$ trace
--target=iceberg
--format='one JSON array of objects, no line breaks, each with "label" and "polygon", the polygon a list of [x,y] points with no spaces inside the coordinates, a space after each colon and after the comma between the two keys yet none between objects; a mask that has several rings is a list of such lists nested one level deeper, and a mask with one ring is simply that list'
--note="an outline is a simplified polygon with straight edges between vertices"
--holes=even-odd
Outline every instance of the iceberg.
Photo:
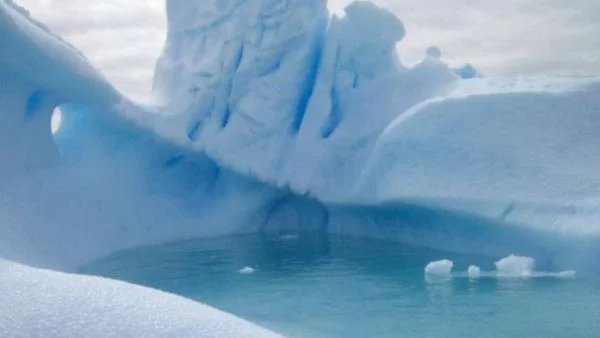
[{"label": "iceberg", "polygon": [[[74,336],[275,336],[263,328],[207,306],[155,290],[106,279],[72,274],[78,266],[123,249],[181,239],[265,231],[287,239],[307,230],[380,238],[434,248],[499,256],[514,252],[555,262],[558,268],[590,264],[587,258],[597,253],[600,213],[598,204],[600,161],[595,154],[600,124],[600,80],[539,77],[481,77],[471,68],[454,69],[442,62],[442,51],[432,46],[419,64],[408,68],[400,62],[395,48],[406,33],[400,19],[367,1],[355,1],[340,15],[329,15],[326,0],[251,0],[217,1],[167,0],[168,36],[164,50],[157,62],[151,103],[135,102],[118,92],[78,50],[57,36],[12,1],[2,0],[0,4],[0,108],[3,118],[0,135],[0,287],[11,292],[0,295],[0,303],[11,311],[0,317],[0,331],[11,336],[28,327],[33,335]],[[50,121],[55,108],[61,109],[61,127],[52,135]]]}]

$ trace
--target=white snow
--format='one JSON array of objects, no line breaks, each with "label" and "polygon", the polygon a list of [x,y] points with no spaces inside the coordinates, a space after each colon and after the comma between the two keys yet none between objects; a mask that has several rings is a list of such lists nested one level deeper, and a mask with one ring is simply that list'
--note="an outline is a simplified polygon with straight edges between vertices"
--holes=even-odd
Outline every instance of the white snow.
[{"label": "white snow", "polygon": [[[157,106],[140,105],[122,97],[81,54],[10,1],[0,1],[0,160],[0,290],[0,304],[11,310],[0,315],[0,333],[10,336],[22,334],[37,336],[270,336],[269,332],[220,311],[162,292],[100,278],[73,275],[23,265],[73,272],[79,265],[123,249],[185,238],[272,230],[301,231],[303,226],[335,232],[388,237],[433,247],[446,245],[460,249],[464,243],[477,243],[470,248],[506,253],[504,237],[491,238],[449,226],[443,217],[432,217],[423,230],[415,226],[415,216],[424,212],[416,207],[382,212],[343,209],[346,204],[375,206],[398,202],[431,208],[434,216],[443,208],[507,223],[541,226],[591,234],[600,232],[600,210],[597,206],[600,183],[600,158],[595,154],[600,138],[600,81],[544,78],[480,78],[463,80],[439,58],[441,51],[431,47],[422,62],[413,67],[402,66],[395,48],[406,32],[399,18],[370,3],[361,0],[347,7],[345,15],[329,17],[324,0],[202,1],[167,0],[169,38],[156,68],[155,89]],[[536,276],[531,258],[512,256],[497,262],[498,276]],[[427,264],[426,275],[451,277],[453,262],[445,260]],[[56,106],[61,104],[61,128],[52,136],[51,117]],[[553,275],[568,277],[576,272],[564,271]],[[277,229],[283,219],[287,228]]]},{"label": "white snow", "polygon": [[35,269],[0,259],[0,304],[2,304],[2,314],[0,318],[0,333],[8,337],[188,337],[276,337],[277,335],[236,317],[199,303],[160,291],[121,282],[96,277],[66,274],[52,271]]}]

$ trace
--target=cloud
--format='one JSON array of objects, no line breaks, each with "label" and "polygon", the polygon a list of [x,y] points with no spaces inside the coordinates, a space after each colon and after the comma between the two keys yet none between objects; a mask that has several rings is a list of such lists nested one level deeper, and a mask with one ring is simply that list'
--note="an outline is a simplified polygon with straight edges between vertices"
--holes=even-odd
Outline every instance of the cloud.
[{"label": "cloud", "polygon": [[[408,33],[398,48],[404,63],[414,63],[423,57],[425,49],[433,44],[440,47],[447,62],[457,65],[466,62],[472,63],[485,74],[494,75],[542,73],[570,76],[600,76],[600,14],[600,0],[509,0],[497,1],[449,0],[374,0],[375,3],[392,11],[403,20]],[[33,15],[86,54],[121,91],[135,98],[147,98],[150,94],[154,64],[161,51],[165,38],[164,0],[17,0],[20,4],[29,9]],[[329,0],[330,8],[340,13],[350,0]]]},{"label": "cloud", "polygon": [[128,95],[138,99],[148,98],[150,94],[154,64],[160,53],[166,37],[166,26],[163,0],[104,0],[100,1],[78,0],[18,0],[18,3],[29,9],[32,15],[83,52],[105,75],[120,90]]}]

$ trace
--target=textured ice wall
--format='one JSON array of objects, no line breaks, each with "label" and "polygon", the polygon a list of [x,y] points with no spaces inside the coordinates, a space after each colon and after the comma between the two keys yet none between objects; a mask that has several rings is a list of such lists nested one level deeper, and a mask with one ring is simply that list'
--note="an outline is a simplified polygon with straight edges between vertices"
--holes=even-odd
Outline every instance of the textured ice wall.
[{"label": "textured ice wall", "polygon": [[442,52],[434,46],[428,49],[422,62],[413,67],[402,66],[395,47],[405,34],[402,23],[392,14],[366,1],[352,3],[342,16],[332,16],[326,26],[325,1],[257,1],[232,1],[223,7],[220,2],[169,2],[169,31],[167,44],[156,69],[155,90],[166,106],[151,115],[143,114],[137,117],[144,124],[181,147],[205,153],[221,166],[300,195],[309,195],[327,203],[379,204],[395,200],[462,211],[508,222],[596,234],[600,231],[600,211],[596,206],[600,164],[594,154],[599,120],[600,88],[598,79],[508,78],[481,78],[472,66],[450,70],[441,60]]},{"label": "textured ice wall", "polygon": [[44,26],[30,18],[24,9],[16,6],[12,1],[0,1],[0,79],[0,113],[3,119],[0,128],[0,156],[2,163],[0,174],[5,179],[15,173],[29,170],[56,162],[58,154],[48,127],[52,112],[56,105],[67,100],[80,99],[93,104],[98,103],[109,104],[116,101],[117,96],[113,89],[82,55],[64,41],[48,32]]},{"label": "textured ice wall", "polygon": [[416,203],[470,212],[509,222],[586,233],[598,233],[600,228],[597,197],[600,193],[600,162],[595,145],[600,141],[597,131],[600,126],[600,84],[595,80],[578,80],[537,78],[525,79],[489,79],[472,80],[461,83],[454,92],[445,97],[432,99],[412,108],[392,122],[380,137],[374,150],[364,169],[361,180],[361,199],[372,202],[399,199]]},{"label": "textured ice wall", "polygon": [[18,76],[0,68],[0,112],[2,119],[0,126],[0,156],[2,162],[0,173],[4,180],[18,173],[40,167],[47,166],[58,161],[59,155],[53,140],[49,126],[51,114],[57,102],[56,98],[41,91],[35,86]]},{"label": "textured ice wall", "polygon": [[[170,5],[170,33],[166,48],[157,66],[156,91],[165,100],[166,108],[151,116],[141,115],[140,121],[183,148],[204,152],[221,165],[241,174],[253,176],[266,183],[316,197],[323,202],[373,204],[399,200],[467,212],[509,222],[577,232],[597,233],[600,229],[600,211],[595,207],[598,165],[593,155],[597,137],[593,131],[598,120],[598,81],[543,78],[477,78],[472,69],[451,70],[440,60],[441,51],[433,46],[427,50],[423,62],[411,68],[403,67],[396,53],[396,44],[405,34],[402,23],[393,15],[367,2],[354,2],[342,17],[333,16],[325,28],[321,17],[294,10],[300,3],[284,2],[267,17],[299,17],[311,41],[276,39],[278,54],[272,54],[273,48],[253,48],[254,53],[241,55],[239,68],[215,64],[216,59],[230,60],[235,55],[226,48],[233,41],[253,41],[253,37],[282,27],[249,24],[259,19],[221,20],[230,8],[217,8],[213,2],[198,4],[172,1]],[[297,55],[318,55],[314,63],[298,62]],[[311,89],[298,84],[309,75],[314,76]],[[261,1],[245,2],[243,6],[263,9]],[[224,123],[215,107],[227,112],[228,122]],[[248,71],[266,68],[273,70],[267,74]],[[235,83],[252,83],[251,87],[236,87]],[[293,99],[308,94],[307,102]],[[290,66],[270,68],[273,62]],[[228,104],[213,104],[213,97]],[[201,15],[183,15],[200,11]]]},{"label": "textured ice wall", "polygon": [[[184,193],[173,187],[152,186],[142,189],[139,174],[149,175],[154,168],[139,147],[127,150],[126,141],[139,140],[134,143],[157,148],[145,150],[145,154],[157,152],[172,158],[173,152],[159,152],[160,143],[121,119],[115,111],[115,103],[127,103],[76,50],[47,31],[44,26],[32,20],[24,9],[2,0],[0,7],[0,157],[0,288],[4,291],[0,297],[0,335],[10,337],[61,337],[72,336],[105,337],[142,336],[152,337],[275,336],[269,332],[243,320],[201,304],[157,291],[104,279],[78,276],[22,266],[9,260],[40,266],[69,270],[89,260],[122,248],[184,237],[224,234],[241,225],[253,216],[247,209],[260,209],[262,190],[268,196],[269,188],[244,185],[244,179],[222,177],[221,190],[213,193],[226,193],[228,185],[236,187],[225,203],[232,203],[235,207],[213,205],[198,209],[215,211],[204,215],[213,222],[202,227],[197,225],[206,220],[185,208],[191,208],[168,194],[191,196],[208,188],[202,187]],[[77,138],[65,150],[71,155],[59,154],[50,132],[50,118],[55,105],[67,102],[78,102],[84,106],[76,116],[65,116],[67,124],[75,122],[71,117],[90,123],[98,122],[98,129],[115,122],[114,128],[105,128],[102,139],[83,123],[78,125],[86,136]],[[199,159],[200,175],[214,166],[212,161]],[[218,224],[232,224],[219,217],[219,213],[240,221],[229,228]],[[233,209],[238,212],[222,213],[223,209]],[[239,199],[255,201],[241,205]]]},{"label": "textured ice wall", "polygon": [[362,164],[371,150],[377,137],[398,113],[426,98],[446,92],[459,77],[434,56],[428,56],[419,66],[409,69],[402,66],[396,54],[396,44],[404,35],[403,25],[394,15],[370,3],[361,1],[351,4],[343,17],[334,16],[329,22],[324,0],[298,1],[232,1],[223,8],[221,1],[198,2],[168,1],[169,30],[167,45],[158,63],[155,81],[155,91],[165,104],[164,112],[148,122],[160,134],[186,147],[203,151],[223,165],[281,187],[290,187],[297,193],[307,193],[325,200],[340,200],[352,193],[351,181],[357,179]]}]

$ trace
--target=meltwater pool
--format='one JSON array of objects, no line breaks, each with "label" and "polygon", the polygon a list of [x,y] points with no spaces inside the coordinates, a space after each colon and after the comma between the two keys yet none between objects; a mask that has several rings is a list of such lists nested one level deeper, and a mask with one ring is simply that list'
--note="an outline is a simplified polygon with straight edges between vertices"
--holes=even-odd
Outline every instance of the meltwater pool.
[{"label": "meltwater pool", "polygon": [[[226,238],[191,240],[125,251],[82,267],[80,272],[123,280],[178,294],[210,305],[291,337],[342,337],[483,338],[600,338],[600,280],[593,276],[562,278],[541,275],[535,278],[486,276],[470,278],[464,273],[469,265],[475,264],[490,272],[497,257],[458,255],[377,240],[341,237],[311,233],[291,236],[252,235]],[[424,268],[428,262],[448,258],[455,262],[453,277],[432,281],[425,277]]]}]

